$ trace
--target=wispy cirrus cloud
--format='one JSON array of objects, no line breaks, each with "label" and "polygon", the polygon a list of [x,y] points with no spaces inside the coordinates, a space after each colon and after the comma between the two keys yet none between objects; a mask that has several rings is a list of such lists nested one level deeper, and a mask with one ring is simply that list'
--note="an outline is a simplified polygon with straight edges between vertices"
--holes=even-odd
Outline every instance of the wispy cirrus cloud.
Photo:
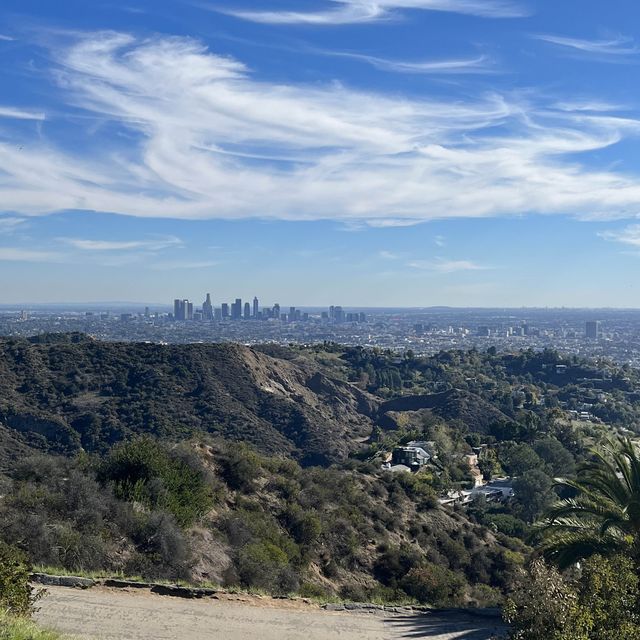
[{"label": "wispy cirrus cloud", "polygon": [[422,74],[426,75],[483,74],[495,72],[494,63],[489,57],[484,55],[467,58],[417,61],[408,61],[394,60],[381,57],[349,52],[339,52],[321,51],[325,55],[353,59],[370,65],[382,71],[407,74]]},{"label": "wispy cirrus cloud", "polygon": [[530,13],[523,4],[508,0],[327,0],[325,9],[317,11],[305,12],[285,10],[250,10],[218,8],[215,9],[245,20],[268,24],[340,25],[378,21],[392,18],[394,13],[412,10],[450,12],[492,18],[510,18],[526,16]]},{"label": "wispy cirrus cloud", "polygon": [[4,34],[0,34],[0,41],[10,42],[15,40],[16,39],[12,37]]},{"label": "wispy cirrus cloud", "polygon": [[640,248],[640,224],[632,224],[634,225],[629,225],[623,229],[614,231],[612,230],[602,232],[598,235],[605,240],[612,241]]},{"label": "wispy cirrus cloud", "polygon": [[594,40],[576,38],[546,34],[537,34],[531,37],[539,40],[575,51],[587,54],[596,55],[602,57],[616,58],[630,56],[640,53],[640,49],[632,38],[624,36],[618,36],[613,38]]},{"label": "wispy cirrus cloud", "polygon": [[20,218],[14,217],[8,216],[10,217],[0,217],[0,234],[12,233],[22,226],[27,222],[25,218]]},{"label": "wispy cirrus cloud", "polygon": [[416,260],[409,262],[407,266],[416,269],[435,272],[444,274],[468,271],[482,271],[491,268],[481,265],[469,260],[451,260],[442,258],[438,258],[434,260]]},{"label": "wispy cirrus cloud", "polygon": [[[0,206],[17,214],[46,214],[69,210],[88,210],[151,218],[210,219],[270,218],[284,220],[338,219],[348,228],[405,226],[433,219],[521,215],[525,213],[590,215],[594,218],[627,218],[640,202],[640,175],[593,168],[585,161],[590,153],[640,135],[640,120],[605,113],[561,110],[542,96],[486,93],[471,99],[419,98],[356,90],[337,84],[278,83],[259,79],[238,60],[214,54],[194,39],[154,37],[139,39],[124,33],[88,33],[56,48],[53,78],[61,84],[60,96],[89,120],[107,121],[123,135],[121,147],[106,153],[100,137],[87,137],[92,143],[81,152],[33,137],[21,150],[10,140],[0,138]],[[111,150],[119,139],[112,136],[108,141]]]},{"label": "wispy cirrus cloud", "polygon": [[30,120],[43,121],[46,119],[46,115],[42,112],[27,110],[0,105],[0,118],[6,118],[22,120]]},{"label": "wispy cirrus cloud", "polygon": [[173,261],[169,262],[156,263],[149,266],[152,270],[160,271],[187,270],[194,269],[202,269],[211,268],[219,265],[220,263],[216,261]]},{"label": "wispy cirrus cloud", "polygon": [[183,247],[183,241],[179,238],[172,236],[159,238],[142,240],[129,240],[121,241],[99,240],[72,238],[59,238],[60,241],[78,250],[98,252],[143,250],[148,251],[159,251],[170,248]]},{"label": "wispy cirrus cloud", "polygon": [[553,108],[563,111],[572,112],[594,112],[599,113],[621,111],[629,108],[624,105],[601,100],[585,99],[583,100],[577,100],[561,101],[554,104]]},{"label": "wispy cirrus cloud", "polygon": [[10,247],[0,247],[0,261],[19,262],[43,262],[47,263],[54,262],[63,262],[65,258],[64,254],[48,251],[44,251]]}]

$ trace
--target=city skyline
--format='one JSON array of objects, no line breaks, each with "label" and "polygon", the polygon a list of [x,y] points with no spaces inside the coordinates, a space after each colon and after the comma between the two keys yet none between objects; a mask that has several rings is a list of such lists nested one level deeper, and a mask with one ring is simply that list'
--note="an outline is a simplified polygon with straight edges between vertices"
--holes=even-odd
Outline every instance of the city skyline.
[{"label": "city skyline", "polygon": [[311,0],[302,11],[295,0],[250,0],[202,5],[145,0],[99,4],[73,0],[45,5],[35,0],[5,0],[0,11],[0,79],[4,89],[0,104],[0,304],[165,300],[189,281],[189,290],[239,290],[248,281],[267,298],[297,301],[299,306],[325,306],[340,298],[358,307],[640,307],[640,294],[635,277],[640,257],[640,161],[635,150],[640,129],[640,91],[634,76],[640,57],[640,8],[623,2],[602,12],[598,1],[498,0],[389,1]]}]

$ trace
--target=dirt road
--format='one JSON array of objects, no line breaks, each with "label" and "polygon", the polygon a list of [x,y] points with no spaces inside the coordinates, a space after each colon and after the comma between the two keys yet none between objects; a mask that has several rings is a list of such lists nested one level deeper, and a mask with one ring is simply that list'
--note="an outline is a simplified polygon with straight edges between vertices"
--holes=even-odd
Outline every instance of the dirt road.
[{"label": "dirt road", "polygon": [[41,624],[88,640],[320,640],[394,640],[400,638],[430,638],[434,640],[489,640],[493,634],[495,621],[453,612],[424,615],[390,615],[382,612],[372,613],[328,612],[307,606],[303,607],[270,601],[189,600],[153,595],[147,592],[114,590],[95,588],[86,591],[57,587],[48,587],[36,618]]}]

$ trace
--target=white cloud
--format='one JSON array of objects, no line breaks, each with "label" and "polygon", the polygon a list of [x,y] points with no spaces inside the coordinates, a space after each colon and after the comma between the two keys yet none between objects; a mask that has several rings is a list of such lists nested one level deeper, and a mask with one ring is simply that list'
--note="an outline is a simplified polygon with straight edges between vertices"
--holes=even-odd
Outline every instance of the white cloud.
[{"label": "white cloud", "polygon": [[287,220],[335,219],[352,229],[364,224],[380,227],[403,226],[440,218],[506,216],[527,213],[579,215],[586,218],[625,218],[640,205],[640,179],[633,173],[591,168],[578,159],[640,133],[640,121],[592,111],[565,111],[532,95],[528,100],[489,92],[468,100],[405,97],[353,90],[339,84],[307,86],[260,81],[236,60],[212,54],[198,42],[182,38],[137,39],[118,33],[92,34],[58,50],[56,77],[63,87],[62,95],[94,119],[111,120],[122,128],[124,142],[118,153],[107,152],[97,136],[91,152],[69,152],[35,138],[21,149],[0,139],[0,202],[4,210],[22,214],[44,214],[65,210],[90,210],[153,218],[207,219],[272,218]]},{"label": "white cloud", "polygon": [[0,41],[3,41],[10,42],[15,40],[15,38],[2,34],[0,34]]},{"label": "white cloud", "polygon": [[0,104],[0,118],[5,118],[25,120],[30,120],[43,121],[46,119],[46,115],[41,112],[36,112],[12,107],[2,106]]},{"label": "white cloud", "polygon": [[630,225],[621,230],[615,231],[606,231],[599,234],[603,239],[637,247],[640,247],[640,224],[633,224],[635,225]]},{"label": "white cloud", "polygon": [[570,101],[562,101],[553,105],[553,108],[563,111],[574,112],[611,112],[629,109],[623,105],[599,100],[592,100],[586,99],[581,101],[576,100]]},{"label": "white cloud", "polygon": [[348,58],[358,60],[368,64],[380,70],[398,73],[434,75],[457,74],[473,74],[490,73],[492,69],[492,62],[488,57],[483,55],[470,58],[449,59],[422,61],[406,61],[394,60],[368,55],[346,52],[338,52],[320,51],[325,55]]},{"label": "white cloud", "polygon": [[170,262],[150,264],[151,269],[162,271],[166,271],[188,269],[205,269],[217,266],[221,263],[213,261],[170,261]]},{"label": "white cloud", "polygon": [[45,251],[31,250],[9,247],[0,247],[0,261],[25,262],[59,262],[64,260],[64,256],[58,253]]},{"label": "white cloud", "polygon": [[0,234],[5,233],[11,233],[21,226],[26,223],[26,219],[22,218],[12,217],[0,217]]},{"label": "white cloud", "polygon": [[327,0],[327,9],[313,12],[305,12],[281,10],[230,10],[217,8],[217,10],[246,20],[268,24],[338,25],[377,21],[387,19],[397,11],[410,10],[419,10],[449,12],[495,18],[510,18],[528,15],[528,10],[521,4],[507,0]]},{"label": "white cloud", "polygon": [[601,40],[592,40],[575,38],[552,35],[541,34],[533,36],[536,39],[589,54],[595,54],[601,56],[628,56],[640,53],[640,49],[634,42],[632,38],[621,36],[613,38]]},{"label": "white cloud", "polygon": [[446,243],[446,239],[445,237],[441,235],[437,235],[434,239],[434,243],[439,247],[444,247]]},{"label": "white cloud", "polygon": [[169,248],[182,247],[183,243],[179,238],[171,236],[161,238],[142,240],[120,241],[96,240],[72,238],[60,238],[60,240],[78,250],[99,252],[106,251],[122,251],[137,250],[158,251]]},{"label": "white cloud", "polygon": [[393,252],[385,250],[381,250],[378,254],[379,257],[385,260],[395,260],[399,259],[399,255]]},{"label": "white cloud", "polygon": [[467,271],[479,271],[488,269],[488,267],[483,266],[468,260],[450,260],[439,258],[435,260],[417,260],[407,263],[410,267],[421,270],[432,271],[443,274]]}]

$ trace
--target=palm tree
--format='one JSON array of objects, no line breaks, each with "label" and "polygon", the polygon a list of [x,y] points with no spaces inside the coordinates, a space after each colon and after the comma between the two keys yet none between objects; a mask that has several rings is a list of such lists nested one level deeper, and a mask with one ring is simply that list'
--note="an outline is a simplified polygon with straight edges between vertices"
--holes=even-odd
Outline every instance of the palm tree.
[{"label": "palm tree", "polygon": [[636,446],[628,439],[621,439],[617,442],[609,442],[600,449],[592,451],[593,459],[578,468],[576,481],[557,479],[556,484],[571,491],[576,496],[559,500],[548,511],[544,519],[535,526],[542,539],[540,550],[546,559],[551,560],[562,568],[568,567],[580,560],[595,554],[623,553],[631,556],[640,568],[640,455]]}]

